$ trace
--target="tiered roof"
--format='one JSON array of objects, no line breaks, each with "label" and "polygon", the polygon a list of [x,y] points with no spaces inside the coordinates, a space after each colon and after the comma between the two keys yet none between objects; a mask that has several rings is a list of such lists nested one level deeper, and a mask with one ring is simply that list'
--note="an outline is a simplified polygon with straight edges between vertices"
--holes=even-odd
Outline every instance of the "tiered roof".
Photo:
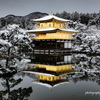
[{"label": "tiered roof", "polygon": [[[54,33],[58,31],[68,32],[73,33],[78,33],[78,31],[73,29],[65,29],[59,28],[55,28],[49,27],[51,28],[42,28],[30,30],[25,31],[32,34],[39,33]],[[53,20],[53,19],[60,22],[65,23],[70,22],[70,20],[68,20],[61,18],[58,17],[53,15],[48,15],[46,16],[41,18],[35,19],[34,19],[31,21],[38,23],[45,22],[48,21],[46,22],[51,21]]]},{"label": "tiered roof", "polygon": [[38,33],[51,32],[55,32],[59,30],[59,31],[70,32],[74,33],[78,33],[78,31],[77,30],[69,29],[65,29],[53,28],[46,28],[42,29],[39,29],[29,30],[26,32],[31,33],[36,33],[40,32]]},{"label": "tiered roof", "polygon": [[70,20],[68,20],[61,18],[58,17],[53,15],[49,15],[38,19],[34,19],[31,21],[36,22],[48,21],[53,19],[63,22],[70,22]]}]

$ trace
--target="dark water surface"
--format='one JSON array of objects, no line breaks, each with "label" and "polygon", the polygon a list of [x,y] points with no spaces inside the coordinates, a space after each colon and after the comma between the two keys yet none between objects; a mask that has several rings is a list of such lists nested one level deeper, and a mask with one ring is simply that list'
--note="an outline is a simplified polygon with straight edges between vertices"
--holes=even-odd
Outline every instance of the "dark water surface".
[{"label": "dark water surface", "polygon": [[[11,77],[6,77],[0,78],[0,100],[100,100],[100,57],[96,56],[97,57],[88,57],[85,55],[75,55],[53,56],[43,56],[39,55],[32,58],[31,57],[31,62],[28,63],[28,67],[23,71],[19,72]],[[42,65],[48,68],[48,66],[51,66],[53,68],[64,65],[62,66],[68,67],[66,71],[63,71],[59,72],[55,71],[55,72],[41,68],[42,69],[38,68],[38,70],[35,65],[40,66]],[[62,77],[62,78],[56,81],[54,80],[51,81],[48,79],[43,80],[43,74],[47,78],[51,76],[57,76],[65,74]],[[61,66],[60,70],[63,70]],[[71,70],[69,69],[72,68]],[[38,78],[37,76],[38,74]],[[41,76],[42,74],[42,78]]]}]

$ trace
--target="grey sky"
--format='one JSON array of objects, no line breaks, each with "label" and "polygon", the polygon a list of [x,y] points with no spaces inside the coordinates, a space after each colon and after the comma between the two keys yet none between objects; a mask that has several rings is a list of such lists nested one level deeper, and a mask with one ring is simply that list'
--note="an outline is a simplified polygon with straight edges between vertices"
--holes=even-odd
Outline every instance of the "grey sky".
[{"label": "grey sky", "polygon": [[11,14],[23,16],[28,14],[32,12],[38,11],[41,12],[50,13],[52,10],[55,14],[57,12],[61,12],[65,11],[72,12],[76,11],[81,12],[99,12],[100,8],[100,0],[0,0],[0,17],[3,17],[9,14]]}]

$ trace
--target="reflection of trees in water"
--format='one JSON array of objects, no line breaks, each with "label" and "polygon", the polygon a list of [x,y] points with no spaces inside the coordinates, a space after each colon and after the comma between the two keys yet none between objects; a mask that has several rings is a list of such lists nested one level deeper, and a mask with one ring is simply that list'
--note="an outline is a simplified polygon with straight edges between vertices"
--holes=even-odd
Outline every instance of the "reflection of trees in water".
[{"label": "reflection of trees in water", "polygon": [[21,100],[25,100],[24,99],[29,97],[32,92],[32,87],[28,87],[30,88],[19,88],[12,91],[11,92],[11,98],[10,96],[11,100],[19,100],[17,99]]},{"label": "reflection of trees in water", "polygon": [[24,88],[20,87],[17,89],[12,89],[19,84],[24,80],[20,78],[16,79],[12,78],[14,77],[4,77],[3,80],[3,82],[1,83],[5,90],[1,90],[0,93],[0,100],[23,100],[28,97],[29,97],[32,92],[32,87]]},{"label": "reflection of trees in water", "polygon": [[84,76],[79,77],[81,76],[77,77],[78,76],[74,77],[71,77],[74,83],[77,83],[79,81],[90,81],[98,83],[99,86],[100,84],[100,73],[95,74],[94,72],[93,75],[90,73],[85,72],[87,73],[82,75]]},{"label": "reflection of trees in water", "polygon": [[68,73],[67,76],[72,79],[75,83],[82,80],[89,81],[93,81],[94,83],[94,81],[98,83],[99,86],[100,84],[100,57],[98,56],[93,57],[95,56],[93,56],[89,57],[85,55],[77,55],[75,56],[74,57],[74,58],[76,62],[75,66],[74,66],[77,71],[78,69],[78,72],[76,72]]},{"label": "reflection of trees in water", "polygon": [[0,64],[1,62],[0,69],[0,77],[6,76],[10,76],[16,73],[17,73],[17,66],[14,65],[17,65],[17,61],[16,63],[15,59],[10,59],[9,61],[9,65],[10,66],[6,67],[6,59],[4,57],[3,61],[1,58]]}]

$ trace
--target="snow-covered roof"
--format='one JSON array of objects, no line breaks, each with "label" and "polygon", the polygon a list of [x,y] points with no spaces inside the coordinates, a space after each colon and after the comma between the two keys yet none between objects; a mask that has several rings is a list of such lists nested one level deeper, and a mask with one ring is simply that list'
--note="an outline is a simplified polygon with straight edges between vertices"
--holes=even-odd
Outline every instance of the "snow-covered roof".
[{"label": "snow-covered roof", "polygon": [[53,19],[64,22],[70,22],[70,20],[68,20],[61,18],[58,17],[53,15],[48,15],[46,16],[38,19],[34,19],[31,21],[36,22],[47,21]]},{"label": "snow-covered roof", "polygon": [[47,83],[39,82],[33,82],[33,84],[36,84],[44,86],[49,88],[53,88],[59,86],[59,85],[68,84],[70,82],[64,82],[58,83],[54,85],[53,86]]},{"label": "snow-covered roof", "polygon": [[61,31],[67,32],[78,33],[78,31],[77,30],[69,29],[65,29],[53,28],[47,28],[43,29],[39,29],[33,30],[28,30],[25,32],[32,33],[36,33],[41,32],[39,33],[48,32],[54,32],[58,30]]},{"label": "snow-covered roof", "polygon": [[24,71],[22,72],[34,74],[43,75],[55,76],[56,75],[44,73],[36,72],[28,71]]}]

